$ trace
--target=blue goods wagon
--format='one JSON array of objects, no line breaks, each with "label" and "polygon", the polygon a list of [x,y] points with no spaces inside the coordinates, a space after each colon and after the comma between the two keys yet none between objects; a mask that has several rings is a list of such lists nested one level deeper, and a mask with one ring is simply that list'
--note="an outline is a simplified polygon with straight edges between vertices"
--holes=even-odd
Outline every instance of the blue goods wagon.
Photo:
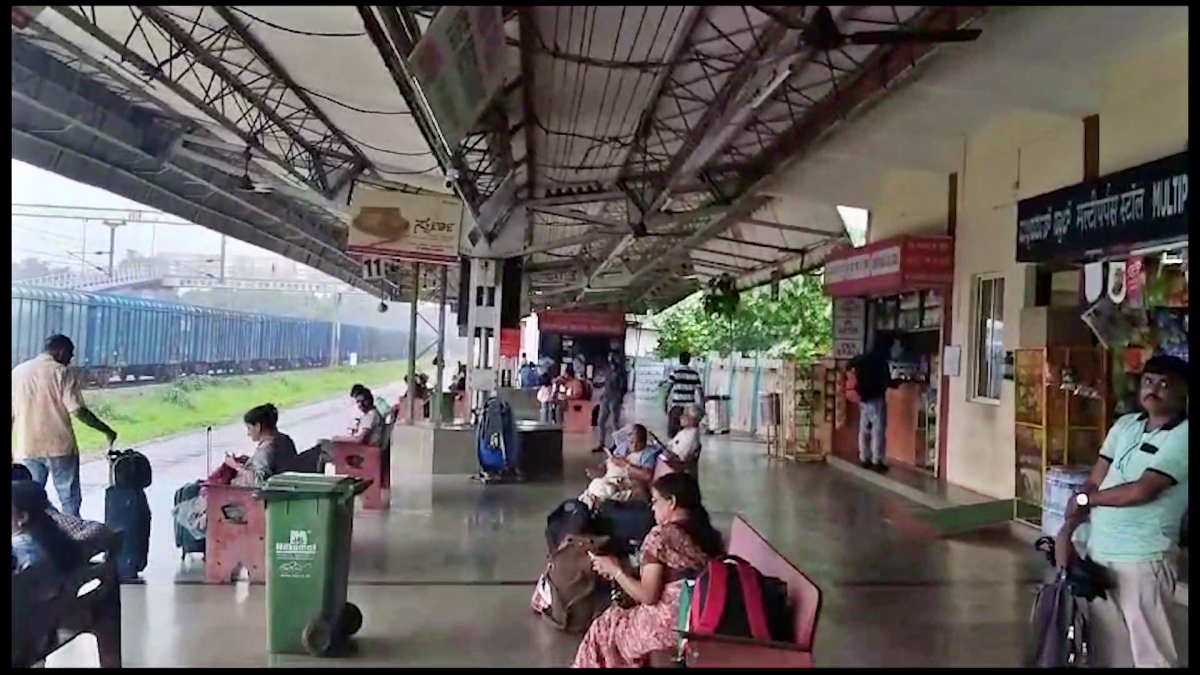
[{"label": "blue goods wagon", "polygon": [[[168,381],[185,374],[241,373],[328,366],[331,362],[335,326],[329,322],[218,309],[107,294],[86,293],[12,285],[12,340],[11,363],[12,367],[41,353],[45,338],[58,332],[71,337],[77,347],[74,365],[82,371],[88,384],[101,387],[114,379],[145,378]],[[342,363],[354,352],[362,362],[404,358],[407,352],[407,337],[401,332],[351,325],[339,325],[339,356]]]}]

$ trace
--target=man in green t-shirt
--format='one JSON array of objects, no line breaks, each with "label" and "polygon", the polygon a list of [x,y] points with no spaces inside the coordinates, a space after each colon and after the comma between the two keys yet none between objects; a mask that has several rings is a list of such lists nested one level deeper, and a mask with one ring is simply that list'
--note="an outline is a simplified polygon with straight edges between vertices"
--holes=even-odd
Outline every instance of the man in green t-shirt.
[{"label": "man in green t-shirt", "polygon": [[1085,548],[1088,557],[1108,569],[1115,586],[1105,598],[1091,602],[1092,647],[1097,667],[1177,667],[1178,657],[1166,609],[1175,600],[1176,572],[1173,555],[1178,544],[1183,516],[1188,507],[1188,431],[1187,408],[1189,377],[1188,363],[1176,357],[1160,355],[1147,360],[1141,379],[1139,399],[1144,411],[1120,417],[1109,431],[1090,476],[1068,505],[1065,524],[1056,539],[1059,566],[1068,564],[1074,553],[1072,536],[1086,517],[1090,523]]}]

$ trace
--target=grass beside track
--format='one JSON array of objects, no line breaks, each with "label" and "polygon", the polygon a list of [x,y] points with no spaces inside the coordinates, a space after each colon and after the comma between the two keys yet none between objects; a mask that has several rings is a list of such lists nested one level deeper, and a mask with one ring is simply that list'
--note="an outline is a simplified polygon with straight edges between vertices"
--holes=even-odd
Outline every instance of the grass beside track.
[{"label": "grass beside track", "polygon": [[[170,385],[155,386],[144,392],[127,389],[106,392],[98,390],[84,391],[84,397],[89,408],[118,433],[118,446],[122,448],[188,431],[238,422],[248,409],[262,403],[273,403],[283,412],[291,408],[348,393],[353,383],[360,382],[370,387],[400,384],[407,370],[407,361],[362,364],[354,368],[343,367],[243,376],[218,377],[202,376],[183,378]],[[82,456],[97,455],[106,448],[104,436],[75,420],[74,424]]]}]

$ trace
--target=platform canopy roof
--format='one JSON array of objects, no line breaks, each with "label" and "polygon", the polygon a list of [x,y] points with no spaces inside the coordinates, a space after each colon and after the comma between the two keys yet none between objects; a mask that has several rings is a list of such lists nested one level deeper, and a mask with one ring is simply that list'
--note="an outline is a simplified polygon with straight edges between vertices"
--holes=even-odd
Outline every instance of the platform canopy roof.
[{"label": "platform canopy roof", "polygon": [[[533,307],[620,306],[631,312],[674,303],[717,275],[732,274],[744,288],[819,267],[829,252],[849,241],[836,205],[868,206],[859,175],[905,165],[942,170],[954,156],[954,134],[937,127],[968,128],[985,107],[1041,103],[1071,110],[1088,108],[1091,80],[1065,90],[1055,84],[1093,67],[1084,62],[1145,34],[1127,9],[1167,18],[1163,12],[1131,8],[1002,8],[951,6],[849,6],[825,8],[843,34],[981,28],[984,37],[968,43],[816,44],[812,27],[819,8],[808,6],[581,6],[504,8],[503,87],[459,147],[446,151],[407,59],[441,8],[376,6],[168,7],[71,6],[48,9],[14,39],[45,51],[130,101],[176,123],[175,155],[243,179],[258,200],[280,200],[322,224],[298,244],[287,222],[255,222],[270,235],[253,242],[295,257],[297,246],[354,276],[356,263],[337,252],[344,245],[348,190],[352,187],[457,194],[484,223],[498,212],[497,228],[519,228]],[[911,120],[926,120],[924,136],[890,117],[876,129],[863,123],[891,107]],[[1076,12],[1092,17],[1088,32],[1068,26]],[[1022,19],[1033,11],[1055,24]]]}]

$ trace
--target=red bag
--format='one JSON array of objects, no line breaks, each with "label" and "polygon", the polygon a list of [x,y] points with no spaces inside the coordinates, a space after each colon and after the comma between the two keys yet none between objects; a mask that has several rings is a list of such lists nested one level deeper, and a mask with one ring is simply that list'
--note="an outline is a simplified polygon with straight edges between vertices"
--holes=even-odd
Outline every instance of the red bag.
[{"label": "red bag", "polygon": [[208,478],[207,482],[219,485],[230,485],[234,477],[238,474],[232,467],[222,463],[212,473]]},{"label": "red bag", "polygon": [[789,642],[794,638],[790,618],[786,583],[779,579],[764,576],[747,562],[734,556],[709,561],[707,568],[696,580],[690,603],[689,631],[698,635],[717,635],[748,638],[761,641]]}]

